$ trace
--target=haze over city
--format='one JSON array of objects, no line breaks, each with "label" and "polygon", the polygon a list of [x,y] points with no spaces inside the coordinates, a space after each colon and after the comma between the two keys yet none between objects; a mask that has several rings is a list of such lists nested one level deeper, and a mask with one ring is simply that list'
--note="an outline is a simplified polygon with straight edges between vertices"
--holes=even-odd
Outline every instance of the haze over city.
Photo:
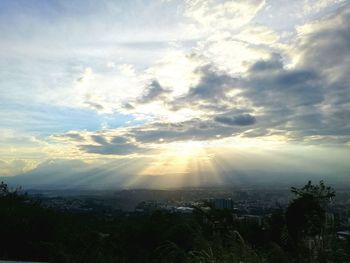
[{"label": "haze over city", "polygon": [[0,6],[0,176],[7,182],[29,188],[165,188],[210,186],[287,185],[303,183],[308,180],[324,180],[333,185],[350,186],[350,1],[340,0],[318,0],[270,1],[266,0],[200,1],[163,0],[155,1],[30,1],[1,0]]}]

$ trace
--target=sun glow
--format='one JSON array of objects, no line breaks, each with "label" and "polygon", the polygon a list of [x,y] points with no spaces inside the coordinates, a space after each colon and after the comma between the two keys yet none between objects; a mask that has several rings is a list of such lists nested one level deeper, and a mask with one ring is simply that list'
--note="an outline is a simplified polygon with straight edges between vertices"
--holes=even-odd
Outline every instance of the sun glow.
[{"label": "sun glow", "polygon": [[187,142],[183,142],[171,143],[166,146],[167,150],[175,155],[181,158],[185,158],[198,157],[205,152],[205,148],[206,146],[205,142],[197,141],[185,141]]},{"label": "sun glow", "polygon": [[[182,186],[187,185],[196,186],[200,185],[204,181],[218,181],[217,173],[214,165],[211,159],[215,156],[211,152],[207,143],[202,141],[189,141],[185,142],[180,142],[165,144],[162,147],[161,153],[152,161],[138,174],[140,179],[145,176],[156,176],[160,177],[159,182],[162,181],[162,186],[169,187]],[[208,179],[207,173],[211,175]]]},{"label": "sun glow", "polygon": [[161,146],[161,153],[154,162],[150,163],[144,170],[140,172],[140,175],[155,175],[178,174],[186,174],[190,172],[189,170],[190,162],[192,162],[196,159],[201,159],[206,157],[205,146],[203,142],[193,141],[189,141],[187,142],[180,142],[165,144]]},{"label": "sun glow", "polygon": [[239,151],[256,148],[258,146],[264,148],[267,146],[271,148],[272,147],[280,145],[280,141],[274,139],[268,140],[263,140],[247,138],[236,138],[224,139],[220,139],[209,141],[194,141],[194,140],[179,142],[167,143],[161,138],[157,146],[161,153],[156,155],[153,161],[148,164],[138,175],[181,175],[197,173],[200,171],[214,171],[213,158],[217,152],[234,151]]}]

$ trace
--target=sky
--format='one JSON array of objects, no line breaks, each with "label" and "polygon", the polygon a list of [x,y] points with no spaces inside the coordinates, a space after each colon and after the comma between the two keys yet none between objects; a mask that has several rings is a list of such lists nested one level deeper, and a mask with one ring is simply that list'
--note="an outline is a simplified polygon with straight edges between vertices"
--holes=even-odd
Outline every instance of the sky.
[{"label": "sky", "polygon": [[0,8],[0,175],[8,179],[20,178],[19,184],[41,187],[58,186],[66,187],[75,186],[130,188],[142,187],[165,188],[195,186],[293,183],[323,179],[331,183],[350,184],[350,1],[342,0],[206,0],[131,0],[127,1],[91,0],[1,0]]}]

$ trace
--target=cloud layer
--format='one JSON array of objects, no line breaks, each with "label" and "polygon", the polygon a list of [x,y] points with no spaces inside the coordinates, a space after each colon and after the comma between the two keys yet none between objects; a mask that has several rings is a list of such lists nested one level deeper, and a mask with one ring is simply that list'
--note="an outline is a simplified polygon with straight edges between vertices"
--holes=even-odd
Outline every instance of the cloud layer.
[{"label": "cloud layer", "polygon": [[[10,0],[0,3],[1,37],[0,49],[7,52],[0,52],[0,109],[1,125],[0,175],[12,175],[27,171],[47,160],[62,159],[95,162],[105,159],[127,160],[134,158],[151,158],[165,156],[173,150],[173,160],[179,155],[179,145],[188,151],[193,150],[244,145],[255,145],[257,150],[265,151],[276,143],[286,148],[304,146],[298,150],[314,147],[350,150],[350,4],[341,0],[298,0],[288,3],[261,0],[237,1],[210,0],[206,1],[172,1],[131,1],[123,3],[89,1],[89,3],[61,1],[55,6],[30,2],[20,7]],[[275,164],[271,161],[271,170]]]}]

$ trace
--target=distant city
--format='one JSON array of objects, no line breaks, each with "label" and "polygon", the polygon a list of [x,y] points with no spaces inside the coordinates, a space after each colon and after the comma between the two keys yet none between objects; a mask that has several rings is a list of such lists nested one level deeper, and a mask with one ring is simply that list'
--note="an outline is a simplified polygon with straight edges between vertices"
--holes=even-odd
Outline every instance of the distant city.
[{"label": "distant city", "polygon": [[[254,222],[261,225],[265,219],[270,217],[273,212],[277,209],[286,209],[291,200],[292,195],[289,189],[268,190],[246,189],[208,188],[199,189],[193,188],[194,189],[171,190],[150,190],[142,189],[111,191],[85,191],[33,190],[28,192],[32,197],[39,201],[42,206],[68,212],[91,214],[106,220],[118,217],[126,217],[132,214],[137,215],[150,214],[158,210],[173,213],[186,215],[190,214],[196,209],[203,210],[218,209],[227,210],[231,213],[233,218],[238,220]],[[341,227],[350,227],[350,191],[346,190],[338,190],[336,198],[331,202],[327,212],[327,222],[330,224],[337,224],[340,228],[339,232],[343,235],[350,235],[348,231],[342,232]]]}]

